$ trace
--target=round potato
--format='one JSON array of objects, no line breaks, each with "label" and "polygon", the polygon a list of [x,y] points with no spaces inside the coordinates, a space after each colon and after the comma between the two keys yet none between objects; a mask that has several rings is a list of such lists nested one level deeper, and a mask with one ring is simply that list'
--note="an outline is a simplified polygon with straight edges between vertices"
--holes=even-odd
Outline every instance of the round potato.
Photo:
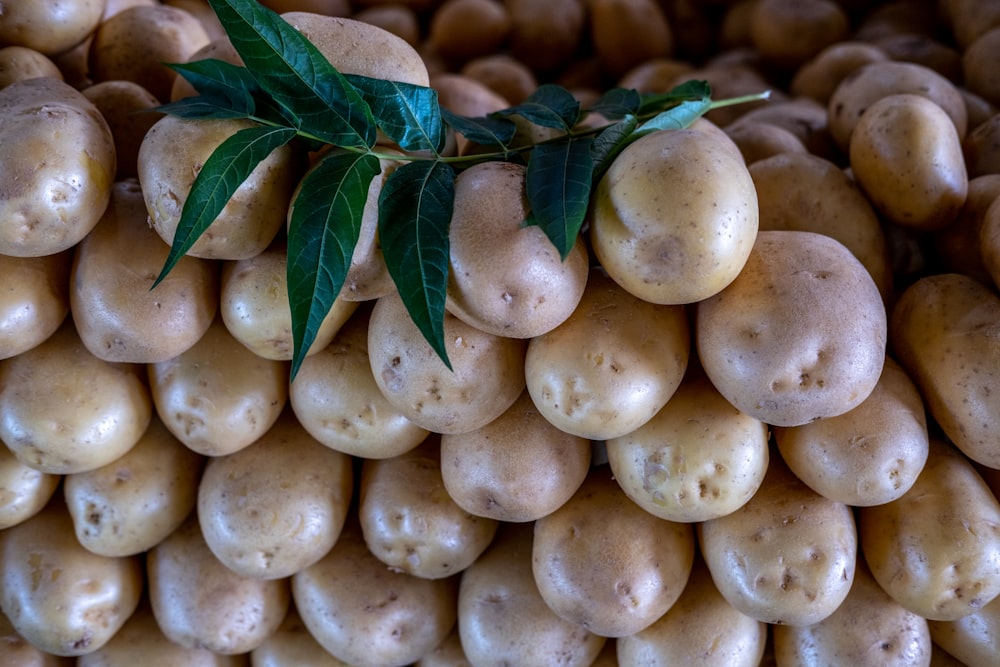
[{"label": "round potato", "polygon": [[0,530],[11,527],[35,515],[49,502],[60,482],[60,476],[44,473],[19,461],[6,446],[0,448]]},{"label": "round potato", "polygon": [[0,24],[0,44],[21,46],[30,48],[47,55],[54,55],[62,53],[85,41],[98,26],[102,19],[105,0],[81,0],[67,4],[59,0],[33,0],[29,2],[5,3]]},{"label": "round potato", "polygon": [[250,653],[250,664],[254,667],[286,667],[292,665],[299,667],[351,667],[346,663],[333,656],[322,647],[310,633],[295,609],[291,608],[279,627]]},{"label": "round potato", "polygon": [[698,524],[698,535],[702,553],[721,594],[738,610],[763,622],[803,626],[815,624],[831,615],[847,597],[853,581],[858,551],[854,518],[848,506],[819,496],[797,479],[778,457],[773,457],[761,486],[753,498],[733,513]]},{"label": "round potato", "polygon": [[995,54],[1000,46],[1000,23],[993,28],[977,37],[962,53],[961,68],[965,86],[972,92],[981,96],[994,105],[1000,105],[1000,77],[997,73],[997,68],[990,63],[995,63]]},{"label": "round potato", "polygon": [[681,304],[697,302],[719,292],[737,277],[746,262],[758,230],[757,193],[737,147],[723,134],[713,135],[691,128],[650,133],[628,146],[614,161],[593,192],[590,236],[594,253],[611,278],[638,298],[658,304]]},{"label": "round potato", "polygon": [[588,21],[588,3],[578,0],[550,0],[544,3],[533,0],[503,0],[512,21],[507,50],[518,60],[524,63],[537,73],[551,72],[569,63],[581,44],[588,26],[593,24],[592,19]]},{"label": "round potato", "polygon": [[607,457],[616,480],[631,500],[654,516],[677,522],[696,522],[720,517],[735,511],[749,500],[759,488],[768,466],[769,457],[766,425],[734,408],[705,377],[699,374],[685,380],[660,412],[647,423],[634,431],[606,442]]},{"label": "round potato", "polygon": [[808,151],[803,143],[795,134],[780,126],[762,122],[747,121],[735,123],[725,129],[726,133],[738,147],[747,165],[751,165],[756,162],[777,155],[788,153],[807,153]]},{"label": "round potato", "polygon": [[312,438],[295,419],[290,409],[286,409],[272,427],[250,446],[232,454],[211,458],[205,469],[197,491],[197,512],[202,534],[210,550],[229,569],[243,576],[262,579],[278,579],[288,577],[318,561],[333,547],[344,525],[352,495],[353,473],[349,457],[323,446]]},{"label": "round potato", "polygon": [[428,38],[431,47],[446,60],[454,62],[463,62],[479,56],[489,55],[497,52],[507,39],[511,28],[511,19],[505,4],[494,0],[444,0],[431,16]]},{"label": "round potato", "polygon": [[[395,3],[370,6],[352,13],[347,6],[347,0],[338,0],[344,3],[346,9],[341,15],[351,15],[355,19],[367,24],[377,26],[394,34],[401,38],[409,44],[417,48],[423,36],[422,32],[423,28],[421,21],[414,9],[403,4]],[[338,15],[327,11],[326,15]]]},{"label": "round potato", "polygon": [[865,559],[879,585],[904,608],[929,620],[953,621],[982,609],[1000,594],[1000,504],[968,460],[945,440],[931,439],[927,464],[908,492],[892,502],[859,509],[858,530]]},{"label": "round potato", "polygon": [[671,56],[674,49],[674,35],[662,5],[652,0],[591,0],[587,5],[589,12],[590,36],[594,53],[605,70],[613,76],[620,77],[636,66],[651,59]]},{"label": "round potato", "polygon": [[750,17],[750,35],[752,42],[765,61],[787,70],[795,69],[815,56],[823,49],[848,37],[850,29],[849,17],[842,6],[832,0],[758,0]]},{"label": "round potato", "polygon": [[525,364],[526,385],[533,402],[543,416],[560,430],[585,438],[600,440],[618,437],[635,430],[651,419],[673,395],[683,376],[690,356],[690,335],[688,318],[682,306],[653,304],[630,294],[598,269],[591,271],[578,307],[560,326],[529,341]]},{"label": "round potato", "polygon": [[536,520],[554,511],[571,497],[586,477],[591,461],[591,448],[589,440],[564,432],[555,427],[540,414],[526,391],[508,410],[489,423],[476,430],[460,434],[446,434],[441,437],[441,472],[445,489],[457,504],[472,514],[507,522],[524,522]]},{"label": "round potato", "polygon": [[880,294],[869,273],[844,245],[827,236],[805,231],[761,231],[744,272],[723,292],[698,304],[695,335],[699,357],[710,380],[737,409],[773,426],[795,426],[846,412],[861,403],[874,389],[884,365],[887,331],[886,314]]},{"label": "round potato", "polygon": [[989,664],[1000,652],[1000,598],[995,598],[993,602],[986,605],[981,609],[954,621],[929,621],[930,635],[934,642],[967,665]]},{"label": "round potato", "polygon": [[0,254],[22,257],[48,255],[68,249],[83,239],[97,223],[109,202],[116,166],[115,148],[109,127],[95,106],[69,84],[53,77],[39,77],[16,82],[0,90],[0,141],[6,157],[0,164],[0,182],[17,185],[0,190]]},{"label": "round potato", "polygon": [[139,84],[131,81],[115,80],[108,80],[89,86],[82,91],[83,95],[95,105],[110,127],[114,142],[117,161],[116,181],[136,177],[138,168],[138,152],[143,138],[152,126],[163,116],[159,113],[151,110],[160,103],[153,95]]},{"label": "round potato", "polygon": [[824,105],[828,103],[839,82],[855,70],[866,64],[888,60],[886,54],[875,45],[858,41],[840,41],[825,47],[796,70],[790,83],[790,92],[796,95],[809,97]]},{"label": "round potato", "polygon": [[74,667],[77,663],[75,658],[63,656],[58,656],[44,651],[34,646],[22,637],[13,626],[7,617],[0,608],[0,647],[2,647],[4,658],[12,665],[16,667]]},{"label": "round potato", "polygon": [[0,290],[0,360],[13,357],[34,347],[48,338],[60,327],[69,311],[69,276],[74,253],[68,250],[56,254],[33,257],[16,257],[0,254],[0,284],[6,286]]},{"label": "round potato", "polygon": [[[941,271],[966,274],[986,284],[992,280],[987,263],[989,254],[994,251],[994,259],[988,260],[993,266],[997,265],[995,257],[1000,257],[1000,245],[995,251],[991,250],[995,244],[990,241],[989,236],[983,229],[991,218],[987,213],[990,207],[1000,196],[1000,172],[970,178],[968,196],[954,223],[935,234],[933,241],[937,256],[941,263]],[[1000,220],[1000,206],[992,215]]]},{"label": "round potato", "polygon": [[465,75],[486,85],[496,91],[513,105],[522,103],[538,88],[539,84],[536,76],[527,66],[505,53],[501,52],[472,59],[463,66],[460,72]]},{"label": "round potato", "polygon": [[111,558],[91,553],[76,541],[70,517],[64,505],[56,499],[33,517],[0,533],[0,604],[17,633],[41,651],[60,656],[77,656],[97,650],[111,639],[137,607],[142,589],[142,569],[139,560],[132,558]]},{"label": "round potato", "polygon": [[0,89],[5,87],[17,81],[44,76],[62,79],[62,74],[54,62],[43,54],[33,49],[21,46],[11,45],[0,48]]}]

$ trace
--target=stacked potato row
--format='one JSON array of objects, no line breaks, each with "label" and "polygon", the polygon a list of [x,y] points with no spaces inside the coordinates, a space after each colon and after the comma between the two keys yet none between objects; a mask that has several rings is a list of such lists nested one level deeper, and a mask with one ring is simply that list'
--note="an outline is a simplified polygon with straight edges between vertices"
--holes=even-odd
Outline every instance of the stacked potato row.
[{"label": "stacked potato row", "polygon": [[0,18],[1,91],[0,271],[5,277],[0,344],[0,558],[1,664],[369,665],[550,664],[993,664],[1000,655],[1000,398],[1000,160],[998,156],[1000,10],[986,1],[868,3],[774,0],[733,2],[417,0],[409,3],[269,2],[278,11],[306,10],[362,19],[338,36],[324,18],[289,16],[343,70],[434,85],[452,110],[475,116],[519,102],[542,81],[558,81],[586,99],[613,85],[663,91],[687,79],[708,79],[717,98],[774,89],[768,104],[719,109],[690,130],[653,134],[624,153],[595,192],[588,230],[564,263],[537,230],[523,229],[522,169],[492,164],[468,170],[458,180],[446,338],[455,372],[445,370],[409,321],[380,260],[371,214],[346,287],[295,383],[288,384],[289,339],[282,230],[291,197],[311,158],[292,149],[274,155],[205,238],[153,292],[187,180],[236,123],[188,123],[130,112],[186,93],[157,62],[233,56],[204,2],[78,1],[73,19],[55,21],[40,1]]}]

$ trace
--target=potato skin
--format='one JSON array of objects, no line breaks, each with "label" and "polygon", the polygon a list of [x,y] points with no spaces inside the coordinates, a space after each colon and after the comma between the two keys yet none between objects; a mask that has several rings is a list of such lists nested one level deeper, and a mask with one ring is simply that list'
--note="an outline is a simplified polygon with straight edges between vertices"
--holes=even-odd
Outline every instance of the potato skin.
[{"label": "potato skin", "polygon": [[291,608],[280,626],[257,647],[250,653],[250,664],[254,667],[282,667],[293,665],[304,667],[350,667],[348,664],[333,656],[322,647],[310,633],[296,610]]},{"label": "potato skin", "polygon": [[932,438],[926,466],[908,492],[893,502],[859,509],[858,526],[862,550],[873,575],[883,589],[905,608],[929,620],[952,621],[981,609],[1000,594],[1000,504],[967,459],[946,441]]},{"label": "potato skin", "polygon": [[0,292],[0,359],[10,358],[28,350],[44,341],[59,328],[69,311],[69,275],[74,252],[70,249],[60,253],[35,257],[16,257],[0,254],[0,283],[5,286]]},{"label": "potato skin", "polygon": [[41,472],[19,461],[6,446],[0,448],[0,530],[16,525],[36,514],[43,509],[55,492],[62,477]]},{"label": "potato skin", "polygon": [[105,0],[81,0],[68,5],[58,0],[34,0],[30,2],[5,3],[3,20],[0,24],[0,43],[18,45],[34,49],[46,55],[54,56],[67,51],[84,41],[97,27],[102,19]]},{"label": "potato skin", "polygon": [[935,643],[967,665],[989,664],[1000,652],[1000,597],[995,599],[979,610],[954,621],[932,621],[928,622],[931,637]]}]

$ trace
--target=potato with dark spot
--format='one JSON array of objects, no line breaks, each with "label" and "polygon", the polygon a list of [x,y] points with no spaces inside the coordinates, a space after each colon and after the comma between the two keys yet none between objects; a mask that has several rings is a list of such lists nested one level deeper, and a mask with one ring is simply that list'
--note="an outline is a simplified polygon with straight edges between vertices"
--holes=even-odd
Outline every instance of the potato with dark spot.
[{"label": "potato with dark spot", "polygon": [[988,665],[1000,652],[1000,597],[979,610],[953,621],[929,621],[930,636],[935,643],[968,665]]}]

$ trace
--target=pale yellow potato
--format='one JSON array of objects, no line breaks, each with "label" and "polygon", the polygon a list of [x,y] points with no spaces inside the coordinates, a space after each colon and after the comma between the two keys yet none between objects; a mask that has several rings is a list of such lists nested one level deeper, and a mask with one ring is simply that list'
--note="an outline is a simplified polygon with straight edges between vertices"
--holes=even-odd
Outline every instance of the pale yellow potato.
[{"label": "pale yellow potato", "polygon": [[968,665],[987,665],[1000,654],[1000,599],[996,599],[977,611],[953,621],[929,621],[930,635],[934,642],[948,652]]},{"label": "pale yellow potato", "polygon": [[68,3],[57,0],[32,0],[28,2],[4,2],[3,19],[0,23],[0,43],[28,47],[47,55],[55,55],[69,50],[87,39],[100,23],[104,9],[105,0],[84,0]]},{"label": "pale yellow potato", "polygon": [[0,363],[0,438],[21,462],[41,471],[53,474],[65,474],[95,469],[113,461],[128,452],[142,436],[152,416],[150,393],[143,380],[141,366],[106,362],[90,354],[80,340],[71,322],[67,321],[51,336],[42,343],[27,351]]},{"label": "pale yellow potato", "polygon": [[807,626],[777,625],[773,627],[773,640],[777,664],[805,664],[850,665],[858,667],[921,667],[929,665],[931,652],[931,636],[925,619],[903,608],[884,591],[861,561],[858,567],[849,593],[839,608],[823,621]]},{"label": "pale yellow potato", "polygon": [[368,316],[371,309],[365,308],[347,321],[327,347],[305,359],[289,389],[289,403],[302,426],[323,445],[346,454],[367,459],[378,459],[392,457],[413,449],[427,437],[429,431],[416,425],[390,404],[380,391],[372,372],[368,354]]},{"label": "pale yellow potato", "polygon": [[529,523],[502,523],[494,541],[488,550],[462,573],[458,599],[458,611],[460,640],[469,664],[486,667],[503,667],[508,664],[529,667],[545,667],[556,664],[572,667],[590,666],[606,642],[605,638],[595,634],[578,624],[564,620],[552,611],[541,596],[532,572],[533,525]]},{"label": "pale yellow potato", "polygon": [[852,133],[849,152],[850,163],[855,179],[879,212],[895,224],[920,230],[940,229],[953,222],[964,204],[968,191],[968,178],[960,138],[944,110],[926,98],[912,93],[885,96],[871,105],[862,115]]},{"label": "pale yellow potato", "polygon": [[184,446],[154,417],[146,431],[131,450],[111,463],[91,471],[66,475],[63,486],[63,493],[77,539],[89,551],[107,556],[131,556],[148,550],[164,539],[179,526],[195,507],[198,484],[204,465],[203,457]]},{"label": "pale yellow potato", "polygon": [[204,0],[163,0],[163,4],[184,10],[196,18],[205,30],[211,40],[227,37],[226,36],[225,30],[221,22],[209,3]]},{"label": "pale yellow potato", "polygon": [[[167,115],[157,121],[144,137],[138,153],[138,175],[153,229],[169,244],[173,243],[184,205],[198,172],[219,145],[238,131],[256,125],[253,121],[241,119],[209,120],[189,120]],[[289,143],[274,151],[262,161],[239,187],[218,216],[186,254],[207,259],[239,260],[255,256],[267,248],[283,226],[293,190],[297,182],[296,152]]]},{"label": "pale yellow potato", "polygon": [[855,70],[866,64],[888,60],[887,55],[875,45],[860,41],[842,40],[825,47],[797,69],[789,85],[791,94],[809,97],[824,105],[828,103],[839,82]]},{"label": "pale yellow potato", "polygon": [[929,441],[924,406],[919,392],[904,370],[893,360],[887,357],[880,377],[873,391],[861,404],[844,414],[795,427],[773,429],[780,454],[795,474],[816,492],[832,500],[855,506],[870,506],[889,502],[902,496],[913,484],[926,462]]},{"label": "pale yellow potato", "polygon": [[168,639],[159,628],[148,602],[144,600],[116,634],[98,650],[79,657],[75,667],[134,667],[139,664],[148,667],[231,667],[245,667],[249,664],[246,655],[222,655],[200,647],[186,648]]},{"label": "pale yellow potato", "polygon": [[682,306],[653,304],[629,293],[598,268],[590,272],[586,287],[576,309],[560,326],[529,341],[525,364],[527,388],[538,411],[558,429],[581,437],[600,440],[618,437],[635,430],[650,420],[673,395],[683,376],[690,357],[690,334],[687,314]]},{"label": "pale yellow potato", "polygon": [[691,129],[652,132],[629,145],[614,161],[593,192],[590,237],[594,253],[609,275],[627,291],[644,300],[662,304],[681,304],[697,302],[719,292],[735,279],[747,261],[758,229],[757,196],[747,169],[737,148],[724,134],[718,141],[702,131]]},{"label": "pale yellow potato", "polygon": [[146,558],[147,592],[157,624],[167,639],[188,649],[199,648],[226,655],[242,654],[253,650],[276,630],[285,616],[290,604],[290,587],[287,579],[267,580],[242,576],[228,568],[212,554],[202,535],[196,516],[192,514],[178,529],[148,552]]},{"label": "pale yellow potato", "polygon": [[719,591],[734,608],[762,622],[802,626],[812,625],[830,616],[846,599],[853,581],[858,553],[858,543],[853,514],[848,506],[819,496],[796,478],[778,457],[772,457],[762,485],[751,500],[731,514],[698,524],[698,534],[701,551]]},{"label": "pale yellow potato", "polygon": [[538,519],[554,511],[571,497],[586,477],[592,458],[591,441],[558,429],[542,416],[528,394],[524,392],[510,408],[491,422],[475,430],[459,434],[446,434],[441,437],[441,475],[446,490],[456,503],[472,514],[507,522],[526,522]]},{"label": "pale yellow potato", "polygon": [[29,519],[0,533],[0,605],[17,633],[41,651],[60,656],[78,656],[97,650],[110,640],[137,607],[142,589],[142,566],[137,558],[113,558],[90,553],[76,541],[68,511],[57,499]]},{"label": "pale yellow potato", "polygon": [[858,258],[871,275],[884,301],[890,297],[892,289],[892,269],[887,244],[881,223],[872,206],[856,185],[839,166],[828,160],[808,153],[777,155],[750,165],[749,169],[758,197],[760,230],[793,230],[810,231],[827,235],[841,242]]},{"label": "pale yellow potato", "polygon": [[53,61],[45,55],[34,49],[22,46],[10,45],[0,48],[0,89],[20,80],[44,76],[62,79],[62,73]]},{"label": "pale yellow potato", "polygon": [[738,146],[745,162],[748,166],[758,161],[777,155],[788,153],[804,153],[808,152],[801,139],[790,131],[777,125],[762,122],[748,121],[735,123],[725,128],[725,132]]},{"label": "pale yellow potato", "polygon": [[811,231],[761,231],[745,269],[725,291],[698,304],[695,335],[699,357],[709,378],[727,400],[743,412],[774,426],[793,426],[841,414],[857,406],[872,392],[882,371],[887,334],[886,313],[876,285],[863,265],[838,241]]},{"label": "pale yellow potato", "polygon": [[390,404],[412,422],[425,429],[442,434],[468,432],[489,423],[512,405],[525,388],[524,363],[527,340],[495,336],[470,326],[446,312],[444,319],[444,344],[453,370],[448,369],[412,321],[398,293],[393,292],[378,299],[373,309],[368,329],[368,347],[371,369],[378,387]]},{"label": "pale yellow potato", "polygon": [[87,87],[81,93],[96,106],[110,127],[114,141],[117,160],[116,180],[137,177],[139,148],[146,133],[163,115],[151,110],[161,103],[152,94],[139,84],[131,81],[115,80],[107,80]]},{"label": "pale yellow potato", "polygon": [[69,278],[73,252],[68,250],[56,254],[33,257],[16,257],[0,254],[0,282],[4,287],[0,289],[0,358],[6,359],[26,351],[44,341],[59,328],[69,311]]},{"label": "pale yellow potato", "polygon": [[174,358],[147,366],[152,398],[157,412],[168,429],[190,449],[208,456],[219,456],[233,453],[248,446],[265,433],[278,418],[287,400],[288,392],[288,366],[286,362],[263,359],[239,344],[229,333],[218,316],[203,336],[191,348]]},{"label": "pale yellow potato", "polygon": [[331,551],[318,562],[292,576],[291,585],[296,609],[310,633],[331,655],[355,667],[376,667],[384,665],[406,665],[415,661],[439,644],[456,623],[457,578],[427,579],[391,570],[367,549],[358,526],[350,522]]},{"label": "pale yellow potato", "polygon": [[[220,315],[227,329],[234,338],[255,354],[266,359],[279,360],[291,360],[293,356],[292,322],[286,272],[287,258],[286,247],[270,247],[252,258],[224,263],[221,271]],[[307,354],[312,354],[326,347],[357,307],[357,303],[337,298],[322,321]]]},{"label": "pale yellow potato", "polygon": [[448,493],[442,479],[439,438],[430,438],[417,448],[393,458],[364,461],[361,472],[358,516],[365,542],[371,552],[391,569],[424,578],[439,579],[459,573],[470,565],[489,545],[497,529],[497,520],[476,515],[463,509]]},{"label": "pale yellow potato", "polygon": [[815,56],[824,48],[844,40],[849,36],[851,27],[848,14],[840,4],[832,0],[758,0],[750,14],[750,35],[752,43],[765,61],[785,70],[795,69]]},{"label": "pale yellow potato", "polygon": [[873,575],[883,589],[904,608],[929,620],[952,621],[982,609],[1000,594],[1000,504],[967,459],[947,441],[932,438],[927,463],[908,493],[889,503],[863,508],[858,511],[858,528],[862,550]]},{"label": "pale yellow potato", "polygon": [[250,446],[232,454],[212,458],[206,466],[197,490],[197,512],[202,534],[210,550],[227,568],[243,576],[264,579],[285,578],[315,563],[333,547],[343,527],[351,500],[353,481],[351,461],[347,455],[324,447],[309,435],[296,420],[290,409],[286,409],[272,427]]},{"label": "pale yellow potato", "polygon": [[670,609],[681,595],[691,571],[695,548],[694,531],[690,525],[660,519],[633,503],[624,493],[607,465],[594,468],[574,495],[558,509],[535,522],[532,550],[532,572],[540,594],[550,609],[563,619],[604,637],[622,637],[634,634],[648,627]]},{"label": "pale yellow potato", "polygon": [[77,664],[75,657],[57,656],[39,649],[19,635],[6,615],[0,609],[0,653],[11,667],[72,667]]},{"label": "pale yellow potato", "polygon": [[768,635],[767,625],[738,611],[719,593],[703,560],[699,557],[695,561],[687,584],[675,604],[662,616],[647,628],[630,636],[617,638],[617,665],[702,665],[706,667],[755,667],[761,663]]},{"label": "pale yellow potato", "polygon": [[414,667],[470,667],[461,644],[461,639],[456,625],[446,638],[431,651],[423,656],[416,662]]},{"label": "pale yellow potato", "polygon": [[0,194],[0,254],[24,257],[58,253],[75,245],[96,225],[108,203],[116,168],[115,148],[109,127],[95,106],[69,84],[53,77],[39,77],[16,82],[0,90],[0,140],[6,157],[0,164],[0,182],[8,184]]},{"label": "pale yellow potato", "polygon": [[896,358],[920,390],[927,410],[951,441],[970,459],[991,467],[1000,468],[1000,452],[996,445],[997,426],[1000,422],[1000,404],[995,397],[1000,380],[1000,347],[996,346],[1000,321],[1000,298],[994,290],[962,274],[940,274],[926,277],[912,284],[897,300],[890,321],[890,342]]},{"label": "pale yellow potato", "polygon": [[11,527],[37,514],[49,501],[55,492],[61,479],[59,475],[48,474],[35,469],[18,460],[8,448],[0,446],[0,530]]},{"label": "pale yellow potato", "polygon": [[762,482],[769,461],[767,425],[733,407],[704,376],[694,375],[684,381],[663,408],[648,422],[634,431],[606,442],[607,456],[616,480],[631,500],[648,512],[663,519],[681,522],[696,522],[720,517],[735,511],[752,497]]},{"label": "pale yellow potato", "polygon": [[205,333],[215,317],[219,300],[218,270],[215,262],[188,256],[183,256],[163,282],[152,288],[167,259],[169,248],[149,226],[143,194],[138,183],[131,179],[113,184],[111,202],[98,224],[85,239],[78,244],[74,255],[69,296],[71,314],[82,341],[91,354],[106,361],[124,363],[158,363],[174,358],[194,345]]},{"label": "pale yellow potato", "polygon": [[325,650],[309,632],[298,613],[293,607],[289,611],[279,627],[250,653],[250,664],[254,667],[288,667],[293,665],[297,667],[352,667]]}]

